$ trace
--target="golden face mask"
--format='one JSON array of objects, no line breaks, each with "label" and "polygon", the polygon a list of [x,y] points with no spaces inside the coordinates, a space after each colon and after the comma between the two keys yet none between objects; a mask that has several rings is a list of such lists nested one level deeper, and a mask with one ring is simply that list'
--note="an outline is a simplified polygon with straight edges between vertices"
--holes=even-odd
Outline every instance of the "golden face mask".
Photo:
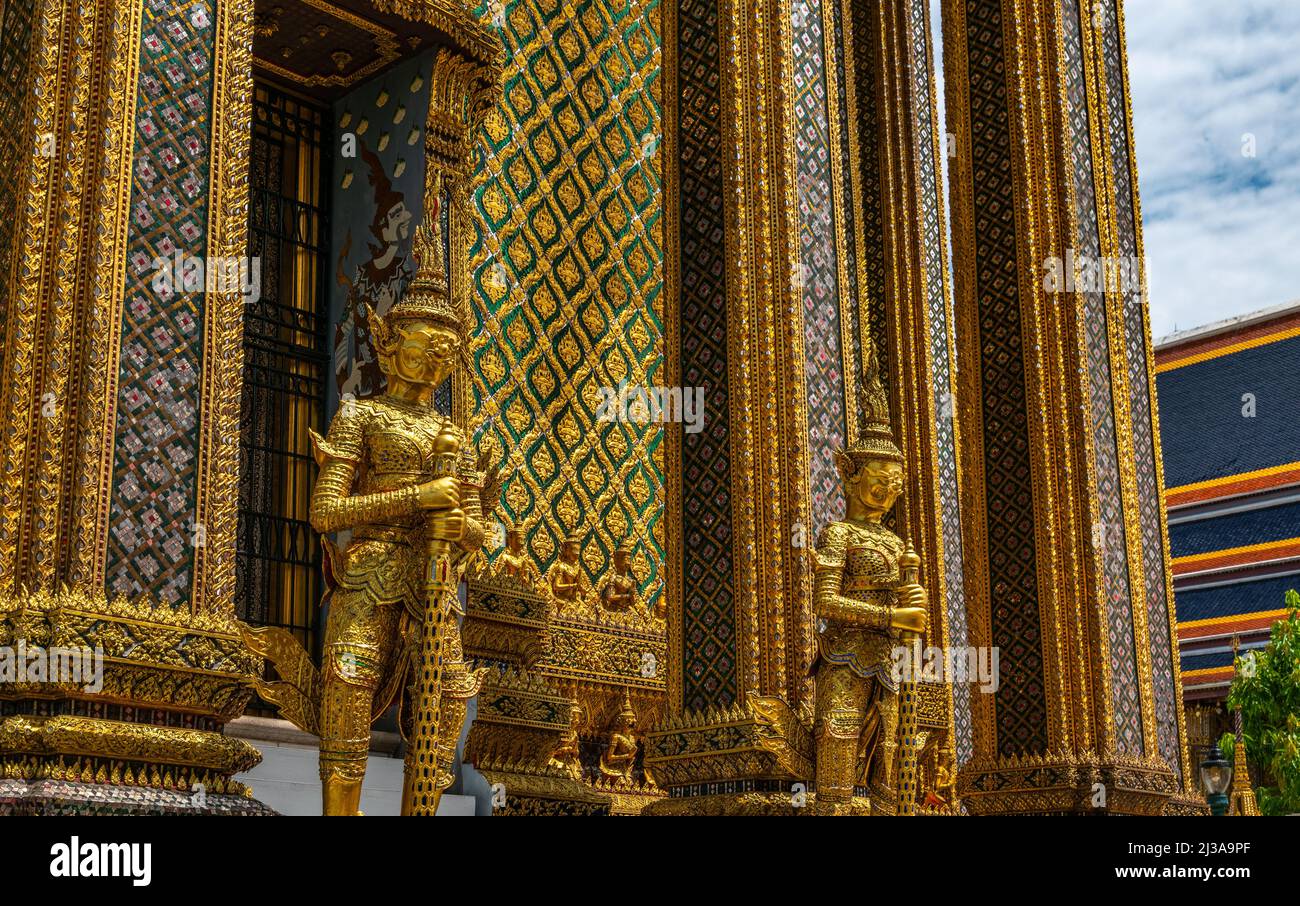
[{"label": "golden face mask", "polygon": [[857,493],[863,504],[874,510],[888,511],[902,491],[903,471],[900,464],[883,460],[869,460],[864,465],[857,479]]},{"label": "golden face mask", "polygon": [[459,349],[459,340],[453,332],[445,328],[420,322],[414,322],[407,326],[400,326],[396,329],[397,347],[394,356],[394,369],[397,377],[409,383],[440,385],[453,370]]}]

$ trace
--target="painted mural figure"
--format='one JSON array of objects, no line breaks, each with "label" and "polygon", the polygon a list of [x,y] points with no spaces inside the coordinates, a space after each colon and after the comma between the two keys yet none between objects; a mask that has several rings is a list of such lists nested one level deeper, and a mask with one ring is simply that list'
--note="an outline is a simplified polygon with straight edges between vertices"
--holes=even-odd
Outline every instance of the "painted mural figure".
[{"label": "painted mural figure", "polygon": [[359,140],[360,154],[368,169],[368,180],[373,190],[374,204],[369,231],[373,239],[367,243],[369,258],[358,265],[350,278],[342,271],[343,263],[351,247],[350,233],[340,256],[338,280],[348,288],[347,301],[335,331],[336,380],[341,399],[355,399],[382,392],[385,381],[376,354],[370,320],[371,314],[382,319],[401,297],[414,274],[408,255],[401,250],[411,234],[413,215],[406,205],[404,194],[394,189],[381,160]]}]

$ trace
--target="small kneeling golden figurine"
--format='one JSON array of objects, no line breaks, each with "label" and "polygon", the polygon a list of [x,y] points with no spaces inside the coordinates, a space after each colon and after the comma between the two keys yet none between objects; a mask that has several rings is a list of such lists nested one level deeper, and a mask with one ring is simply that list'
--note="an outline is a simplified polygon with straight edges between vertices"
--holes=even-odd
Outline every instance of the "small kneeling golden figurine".
[{"label": "small kneeling golden figurine", "polygon": [[536,566],[524,547],[522,533],[518,527],[511,526],[506,532],[506,547],[498,556],[495,574],[499,576],[508,576],[516,579],[530,587],[538,587],[542,581]]},{"label": "small kneeling golden figurine", "polygon": [[611,733],[610,738],[600,759],[599,768],[601,775],[607,778],[625,782],[631,780],[638,745],[634,732],[636,717],[629,698],[625,691],[622,710]]},{"label": "small kneeling golden figurine", "polygon": [[561,545],[560,557],[552,566],[548,574],[548,580],[556,607],[556,615],[560,614],[567,608],[573,610],[582,602],[586,590],[579,558],[582,542],[581,537],[575,534],[564,539]]},{"label": "small kneeling golden figurine", "polygon": [[607,611],[616,612],[627,611],[636,601],[636,582],[630,571],[631,546],[624,541],[613,553],[613,572],[606,581],[601,590],[600,597],[601,606]]}]

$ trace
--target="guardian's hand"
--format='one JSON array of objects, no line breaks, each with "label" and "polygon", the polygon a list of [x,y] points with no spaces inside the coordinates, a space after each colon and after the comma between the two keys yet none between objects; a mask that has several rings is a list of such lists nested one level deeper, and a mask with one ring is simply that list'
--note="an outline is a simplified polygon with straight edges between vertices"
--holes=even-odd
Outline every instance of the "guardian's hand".
[{"label": "guardian's hand", "polygon": [[443,514],[431,518],[429,528],[430,536],[434,539],[454,542],[459,541],[464,537],[467,521],[464,512],[459,509],[452,509]]},{"label": "guardian's hand", "polygon": [[456,478],[450,476],[419,484],[418,506],[425,510],[452,510],[458,508],[460,504],[460,481]]},{"label": "guardian's hand", "polygon": [[925,589],[916,585],[899,588],[899,605],[893,611],[891,617],[891,626],[905,632],[922,634],[927,630],[929,614]]},{"label": "guardian's hand", "polygon": [[929,602],[926,588],[919,584],[911,584],[903,586],[897,590],[898,596],[898,606],[904,608],[915,608],[928,609]]}]

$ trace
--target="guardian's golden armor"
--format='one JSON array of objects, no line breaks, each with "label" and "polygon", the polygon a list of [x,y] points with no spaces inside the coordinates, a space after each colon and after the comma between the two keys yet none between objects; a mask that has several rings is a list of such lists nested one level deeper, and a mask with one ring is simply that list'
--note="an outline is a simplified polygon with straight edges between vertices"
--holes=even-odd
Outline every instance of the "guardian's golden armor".
[{"label": "guardian's golden armor", "polygon": [[[250,646],[271,658],[282,681],[258,686],[262,696],[280,705],[283,715],[319,736],[323,807],[325,815],[357,815],[373,720],[404,695],[420,642],[421,624],[431,605],[425,593],[430,538],[454,542],[457,576],[485,539],[479,494],[485,479],[460,429],[433,409],[432,396],[460,361],[464,324],[442,295],[409,301],[411,293],[382,319],[372,317],[371,329],[387,387],[381,395],[343,403],[324,437],[312,436],[320,471],[311,506],[311,523],[320,534],[352,533],[342,552],[325,540],[329,608],[321,666],[318,676],[302,648],[266,629],[244,629]],[[466,700],[477,691],[477,680],[464,665],[456,619],[443,619],[443,670],[439,749],[455,744]],[[461,443],[454,475],[434,476],[435,450],[448,443],[448,434]],[[403,810],[407,814],[414,770],[408,755]],[[410,735],[410,707],[399,709],[399,725]]]},{"label": "guardian's golden armor", "polygon": [[856,781],[864,765],[871,785],[887,795],[894,785],[893,774],[897,747],[898,683],[893,673],[893,653],[902,632],[924,633],[928,615],[926,591],[918,584],[904,582],[900,566],[905,543],[880,522],[902,491],[903,465],[884,418],[869,419],[858,441],[836,457],[847,503],[845,519],[824,527],[814,553],[814,611],[818,621],[818,653],[814,668],[816,690],[814,724],[817,814],[848,814]]}]

